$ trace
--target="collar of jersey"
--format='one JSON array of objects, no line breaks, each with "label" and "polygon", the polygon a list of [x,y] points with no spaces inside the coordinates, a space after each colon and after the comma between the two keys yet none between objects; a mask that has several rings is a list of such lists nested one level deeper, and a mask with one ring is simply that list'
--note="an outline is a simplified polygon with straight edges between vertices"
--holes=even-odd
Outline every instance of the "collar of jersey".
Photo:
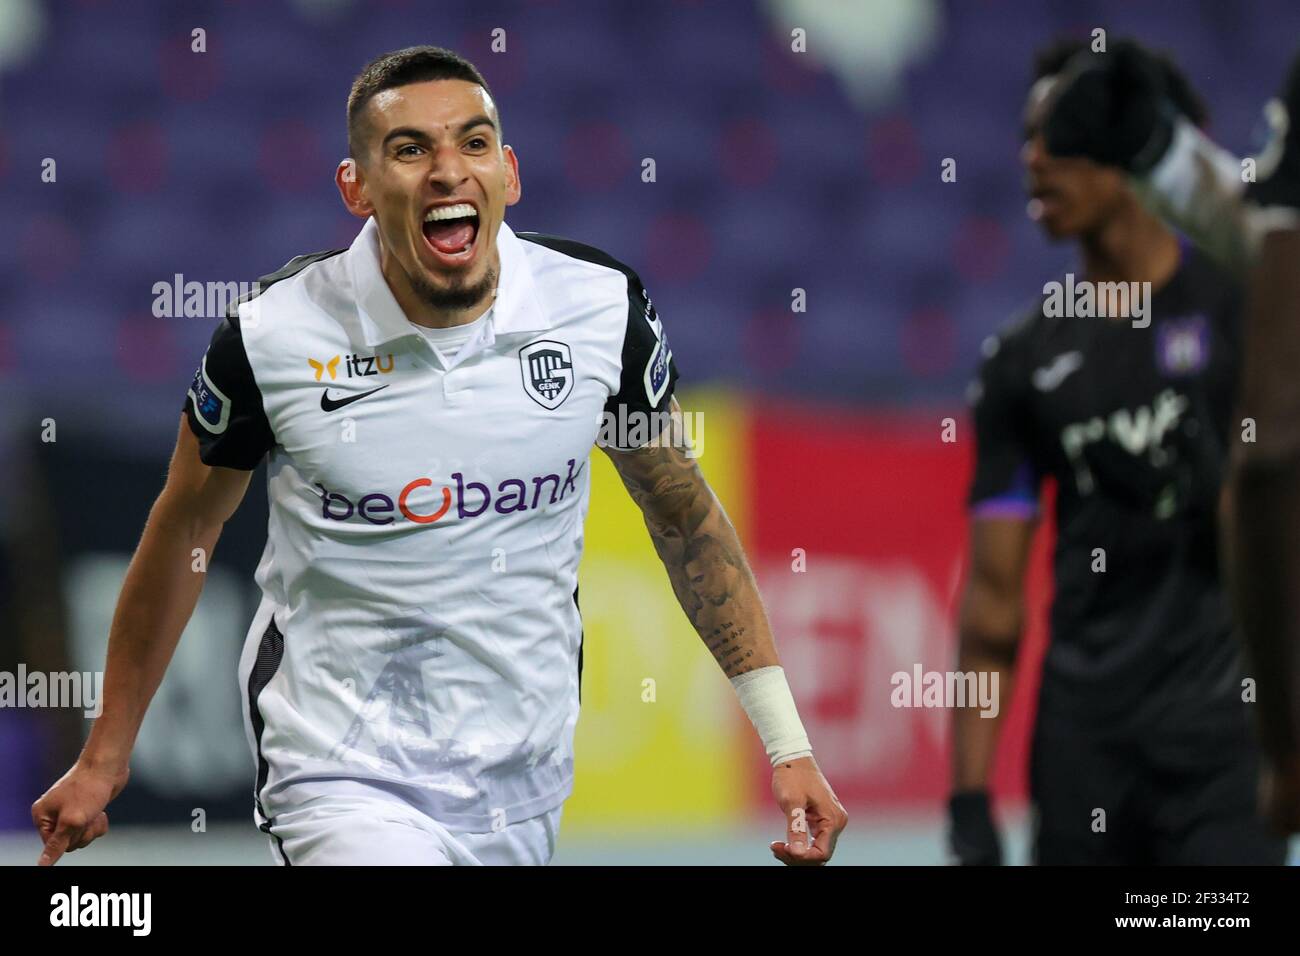
[{"label": "collar of jersey", "polygon": [[[420,334],[410,324],[383,276],[380,266],[379,236],[376,222],[372,216],[366,223],[348,251],[348,257],[360,321],[367,346],[375,346],[399,337]],[[496,236],[501,268],[495,305],[489,318],[489,339],[494,342],[496,335],[548,329],[551,324],[538,298],[535,281],[521,242],[503,221]]]}]

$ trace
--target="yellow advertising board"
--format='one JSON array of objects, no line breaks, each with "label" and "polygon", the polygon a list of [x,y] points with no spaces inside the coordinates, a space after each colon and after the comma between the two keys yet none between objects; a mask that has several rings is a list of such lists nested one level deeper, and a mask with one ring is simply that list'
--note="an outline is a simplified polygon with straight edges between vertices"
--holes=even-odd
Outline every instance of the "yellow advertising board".
[{"label": "yellow advertising board", "polygon": [[[682,828],[735,822],[736,811],[747,805],[744,750],[745,718],[725,677],[679,606],[641,516],[605,453],[597,451],[592,456],[592,494],[579,579],[584,631],[582,708],[576,734],[576,788],[565,809],[565,831],[590,827]],[[698,462],[743,539],[747,516],[744,406],[724,394],[698,391],[678,395],[702,451]]]}]

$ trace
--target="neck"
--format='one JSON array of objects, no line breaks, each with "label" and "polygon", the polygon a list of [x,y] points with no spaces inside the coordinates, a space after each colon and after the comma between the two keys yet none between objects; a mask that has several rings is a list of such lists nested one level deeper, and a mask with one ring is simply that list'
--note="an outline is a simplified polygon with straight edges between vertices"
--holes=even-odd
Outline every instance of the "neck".
[{"label": "neck", "polygon": [[[381,241],[381,270],[385,280],[406,317],[414,324],[430,328],[449,328],[470,323],[486,313],[494,300],[496,288],[491,289],[472,305],[447,308],[436,306],[416,290],[404,268],[384,249]],[[493,249],[490,273],[499,276],[499,259],[497,251]]]},{"label": "neck", "polygon": [[1162,223],[1139,206],[1136,200],[1096,230],[1081,237],[1081,250],[1086,278],[1093,282],[1150,282],[1152,290],[1157,290],[1167,283],[1177,270],[1181,257],[1181,251],[1177,238]]}]

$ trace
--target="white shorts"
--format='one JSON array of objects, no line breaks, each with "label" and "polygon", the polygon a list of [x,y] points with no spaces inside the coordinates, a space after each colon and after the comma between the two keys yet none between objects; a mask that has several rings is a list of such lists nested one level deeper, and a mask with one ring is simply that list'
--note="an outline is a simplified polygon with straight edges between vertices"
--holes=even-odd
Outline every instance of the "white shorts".
[{"label": "white shorts", "polygon": [[509,824],[490,832],[470,832],[441,824],[396,795],[350,781],[314,783],[308,796],[298,787],[291,809],[275,814],[269,829],[272,856],[282,865],[547,865],[554,854],[563,805],[531,818]]}]

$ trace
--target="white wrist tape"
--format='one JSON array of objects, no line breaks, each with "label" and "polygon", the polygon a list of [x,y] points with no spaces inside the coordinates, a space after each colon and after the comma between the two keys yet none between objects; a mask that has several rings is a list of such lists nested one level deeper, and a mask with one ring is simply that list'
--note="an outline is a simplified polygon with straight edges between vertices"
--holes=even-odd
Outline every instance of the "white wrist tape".
[{"label": "white wrist tape", "polygon": [[781,762],[812,755],[811,745],[801,722],[782,667],[774,665],[757,669],[731,679],[731,683],[743,708],[761,739],[773,767]]}]

